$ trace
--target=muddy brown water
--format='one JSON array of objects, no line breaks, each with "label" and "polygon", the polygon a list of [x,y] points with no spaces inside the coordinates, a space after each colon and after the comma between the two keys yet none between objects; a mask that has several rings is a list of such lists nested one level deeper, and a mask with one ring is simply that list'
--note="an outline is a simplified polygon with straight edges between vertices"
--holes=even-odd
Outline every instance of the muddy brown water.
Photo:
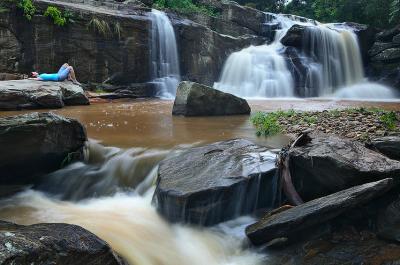
[{"label": "muddy brown water", "polygon": [[[150,100],[117,100],[106,103],[95,103],[89,106],[73,106],[51,111],[64,116],[76,118],[86,126],[89,137],[99,141],[105,145],[125,148],[130,147],[143,147],[168,149],[180,144],[204,144],[222,140],[237,138],[244,138],[260,144],[274,148],[279,148],[287,142],[287,136],[276,136],[268,139],[256,137],[254,128],[249,120],[249,116],[200,117],[177,117],[171,116],[173,101],[152,99]],[[368,102],[321,100],[317,99],[297,100],[249,100],[253,113],[260,111],[286,110],[291,109],[307,111],[318,111],[351,107],[379,107],[390,110],[400,110],[400,102]],[[9,111],[7,112],[0,112],[0,116],[15,115],[31,111]]]}]

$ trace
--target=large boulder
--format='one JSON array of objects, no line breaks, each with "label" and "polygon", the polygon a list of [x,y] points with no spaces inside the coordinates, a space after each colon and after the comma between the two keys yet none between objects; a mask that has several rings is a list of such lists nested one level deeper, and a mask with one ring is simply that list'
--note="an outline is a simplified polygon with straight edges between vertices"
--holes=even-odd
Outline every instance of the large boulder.
[{"label": "large boulder", "polygon": [[89,104],[89,101],[81,87],[68,81],[62,82],[47,82],[30,80],[22,80],[0,81],[0,109],[3,110],[53,108],[60,108],[66,105],[85,105]]},{"label": "large boulder", "polygon": [[245,214],[251,213],[256,209],[273,206],[275,177],[276,172],[275,161],[276,155],[270,152],[264,147],[258,146],[246,140],[239,139],[216,143],[201,147],[192,148],[176,154],[172,154],[160,163],[156,190],[153,199],[159,212],[168,220],[174,222],[185,222],[202,225],[212,225]]},{"label": "large boulder", "polygon": [[21,265],[44,264],[71,265],[120,265],[124,264],[121,260],[112,250],[107,243],[103,241],[93,234],[79,226],[66,224],[39,224],[27,226],[18,225],[6,222],[0,221],[0,265],[17,264]]},{"label": "large boulder", "polygon": [[231,94],[225,93],[207,86],[196,83],[183,81],[179,84],[173,108],[172,115],[197,116],[207,116],[230,115],[250,114],[251,110],[246,100],[235,96]]},{"label": "large boulder", "polygon": [[383,137],[372,139],[370,144],[369,146],[392,159],[399,160],[400,160],[400,136],[385,136],[387,137]]},{"label": "large boulder", "polygon": [[300,48],[302,48],[303,42],[303,35],[305,30],[307,26],[295,24],[288,30],[285,36],[281,39],[281,43],[286,46],[290,46]]},{"label": "large boulder", "polygon": [[400,242],[400,198],[399,198],[390,204],[379,214],[377,224],[378,231],[378,235],[383,238],[395,241]]},{"label": "large boulder", "polygon": [[0,145],[3,151],[0,154],[0,185],[34,184],[37,176],[59,169],[63,163],[71,161],[75,159],[82,159],[85,143],[87,139],[85,128],[77,121],[73,119],[69,119],[50,113],[33,113],[27,114],[0,118]]},{"label": "large boulder", "polygon": [[393,179],[385,179],[380,181],[366,184],[345,190],[305,203],[301,205],[262,219],[256,223],[251,225],[246,228],[246,234],[254,245],[261,245],[272,241],[273,240],[285,238],[289,242],[294,242],[301,233],[319,225],[327,222],[338,216],[346,211],[366,203],[383,194],[393,187]]},{"label": "large boulder", "polygon": [[294,184],[304,200],[308,200],[324,196],[354,186],[386,178],[393,178],[398,182],[400,174],[400,162],[392,160],[377,152],[368,149],[360,143],[351,140],[338,137],[333,135],[313,134],[311,137],[311,142],[303,146],[292,148],[289,153],[290,163],[290,168]]}]

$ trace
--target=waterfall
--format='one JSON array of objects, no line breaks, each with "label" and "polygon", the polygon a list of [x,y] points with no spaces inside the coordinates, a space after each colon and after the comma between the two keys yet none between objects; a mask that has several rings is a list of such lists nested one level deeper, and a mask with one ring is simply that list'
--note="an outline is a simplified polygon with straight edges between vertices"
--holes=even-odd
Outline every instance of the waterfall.
[{"label": "waterfall", "polygon": [[151,13],[152,25],[151,49],[152,69],[152,82],[156,85],[157,91],[157,96],[163,98],[174,98],[175,96],[177,87],[180,81],[180,74],[178,56],[176,40],[174,30],[168,17],[163,12],[153,9]]},{"label": "waterfall", "polygon": [[277,31],[274,41],[270,45],[252,46],[231,54],[224,65],[220,81],[214,84],[214,88],[243,97],[294,97],[294,82],[291,73],[287,67],[285,59],[280,53],[284,47],[279,41],[285,34],[289,28],[288,19],[284,17],[279,17],[281,25],[285,25],[284,29]]},{"label": "waterfall", "polygon": [[[338,24],[321,24],[315,21],[304,18],[288,15],[275,15],[267,14],[266,19],[270,21],[264,24],[279,25],[281,29],[276,31],[275,37],[272,43],[259,46],[252,46],[231,54],[225,64],[219,81],[214,84],[214,88],[243,97],[250,98],[292,97],[294,96],[311,97],[370,98],[391,98],[396,95],[391,89],[378,84],[367,82],[364,73],[358,38],[351,28]],[[281,41],[291,27],[296,24],[304,27],[301,38],[301,46],[294,48],[284,46]]]},{"label": "waterfall", "polygon": [[[310,64],[308,74],[306,78],[306,89],[316,91],[317,96],[328,96],[333,94],[336,89],[340,87],[349,86],[362,81],[364,77],[362,61],[359,47],[357,37],[354,33],[346,29],[335,28],[331,28],[327,25],[314,26],[306,27],[303,36],[303,45],[304,53],[312,59],[314,63]],[[303,64],[307,66],[308,63]]]}]

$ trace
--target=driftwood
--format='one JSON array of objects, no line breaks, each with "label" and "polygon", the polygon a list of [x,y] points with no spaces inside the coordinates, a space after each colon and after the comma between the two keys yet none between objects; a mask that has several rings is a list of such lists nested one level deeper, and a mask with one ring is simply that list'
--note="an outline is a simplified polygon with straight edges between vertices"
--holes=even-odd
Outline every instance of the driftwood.
[{"label": "driftwood", "polygon": [[302,146],[308,143],[311,139],[308,134],[308,132],[304,132],[286,149],[282,150],[279,156],[278,162],[278,166],[280,170],[280,175],[281,185],[285,195],[291,204],[296,206],[300,205],[304,203],[300,196],[296,190],[294,185],[292,181],[290,170],[290,159],[288,155],[290,149],[298,146]]}]

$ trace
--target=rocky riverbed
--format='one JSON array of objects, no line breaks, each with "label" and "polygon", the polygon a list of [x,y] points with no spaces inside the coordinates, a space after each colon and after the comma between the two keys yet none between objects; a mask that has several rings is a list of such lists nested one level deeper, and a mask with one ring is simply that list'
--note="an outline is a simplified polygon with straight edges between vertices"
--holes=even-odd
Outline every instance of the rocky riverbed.
[{"label": "rocky riverbed", "polygon": [[279,133],[290,134],[296,135],[307,130],[311,130],[335,135],[363,142],[367,142],[372,139],[383,136],[400,135],[400,111],[388,111],[376,108],[350,108],[350,109],[322,111],[308,111],[304,112],[291,110],[287,111],[278,111],[267,113],[263,113],[259,112],[252,117],[252,121],[257,129],[257,134],[267,136]]}]

